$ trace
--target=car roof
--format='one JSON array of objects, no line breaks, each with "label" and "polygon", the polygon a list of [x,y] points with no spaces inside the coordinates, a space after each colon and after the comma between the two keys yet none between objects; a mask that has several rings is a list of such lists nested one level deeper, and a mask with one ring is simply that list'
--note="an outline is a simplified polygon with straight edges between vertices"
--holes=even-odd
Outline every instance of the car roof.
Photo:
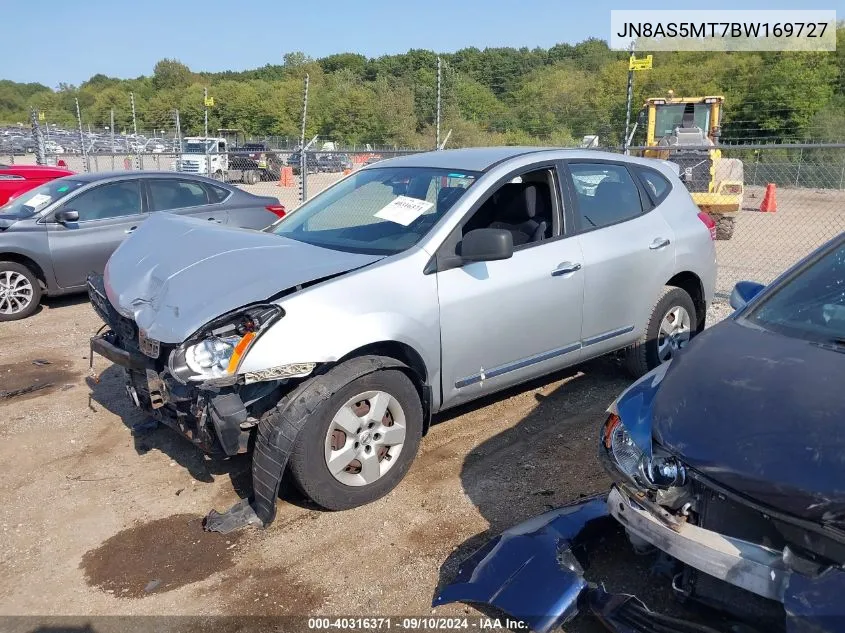
[{"label": "car roof", "polygon": [[428,167],[482,172],[506,161],[530,154],[536,154],[539,161],[544,158],[559,159],[587,159],[587,158],[633,162],[654,165],[654,159],[641,159],[616,153],[587,149],[575,149],[540,147],[524,147],[509,146],[505,147],[483,147],[423,152],[380,160],[370,168],[399,167]]},{"label": "car roof", "polygon": [[205,182],[220,185],[225,184],[206,177],[188,173],[172,171],[140,170],[116,170],[114,171],[80,173],[72,175],[72,179],[82,182],[93,182],[105,180],[117,179],[123,177],[145,177],[168,178],[181,178]]}]

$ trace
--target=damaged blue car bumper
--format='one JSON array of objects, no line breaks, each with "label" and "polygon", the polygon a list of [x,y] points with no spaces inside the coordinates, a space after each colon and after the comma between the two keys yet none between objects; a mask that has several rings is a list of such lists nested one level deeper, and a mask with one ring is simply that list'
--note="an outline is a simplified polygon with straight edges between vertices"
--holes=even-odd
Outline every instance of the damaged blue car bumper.
[{"label": "damaged blue car bumper", "polygon": [[490,605],[524,622],[534,631],[545,633],[570,619],[578,613],[579,598],[588,586],[581,564],[576,557],[576,551],[594,536],[603,532],[614,523],[607,510],[606,494],[585,499],[576,504],[562,507],[539,516],[508,530],[494,538],[461,564],[456,579],[443,589],[433,602],[434,606],[455,602],[464,602]]}]

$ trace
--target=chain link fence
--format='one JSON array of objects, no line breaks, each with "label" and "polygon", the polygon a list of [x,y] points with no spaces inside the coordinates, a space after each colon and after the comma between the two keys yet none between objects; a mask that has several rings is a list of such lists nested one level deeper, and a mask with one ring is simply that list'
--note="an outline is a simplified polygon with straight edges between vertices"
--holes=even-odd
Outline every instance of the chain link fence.
[{"label": "chain link fence", "polygon": [[[709,148],[700,148],[699,153],[661,148],[660,157],[678,164],[681,176],[697,203],[716,219],[720,237],[716,242],[718,266],[717,297],[726,300],[735,282],[746,279],[767,283],[818,246],[845,230],[845,143],[784,146],[748,145],[720,146],[720,158],[712,161]],[[256,142],[247,150],[221,152],[214,148],[194,148],[183,143],[181,152],[153,145],[142,152],[92,152],[87,156],[91,171],[132,170],[173,170],[211,175],[256,194],[275,197],[290,211],[297,206],[361,167],[394,156],[409,154],[419,150],[333,151],[306,150],[304,160],[300,151],[273,148]],[[63,164],[73,171],[86,171],[85,156],[76,152],[50,153],[48,147],[47,164]],[[0,163],[36,164],[35,151],[4,152],[0,148]],[[648,148],[632,148],[632,154],[642,153]]]}]

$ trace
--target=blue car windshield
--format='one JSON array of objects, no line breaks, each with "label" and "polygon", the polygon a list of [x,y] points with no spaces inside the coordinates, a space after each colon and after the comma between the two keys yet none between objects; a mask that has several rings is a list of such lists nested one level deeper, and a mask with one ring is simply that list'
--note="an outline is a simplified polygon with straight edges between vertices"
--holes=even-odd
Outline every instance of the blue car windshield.
[{"label": "blue car windshield", "polygon": [[47,207],[51,203],[64,197],[88,183],[66,178],[59,178],[51,181],[18,195],[0,208],[0,215],[11,216],[20,219],[27,218]]},{"label": "blue car windshield", "polygon": [[845,241],[840,244],[796,273],[762,301],[746,316],[747,320],[764,328],[790,336],[818,342],[845,345]]},{"label": "blue car windshield", "polygon": [[268,230],[291,239],[330,249],[366,254],[389,255],[401,252],[416,244],[455,203],[475,181],[478,175],[474,172],[455,172],[443,169],[408,167],[386,167],[361,170],[307,202]]}]

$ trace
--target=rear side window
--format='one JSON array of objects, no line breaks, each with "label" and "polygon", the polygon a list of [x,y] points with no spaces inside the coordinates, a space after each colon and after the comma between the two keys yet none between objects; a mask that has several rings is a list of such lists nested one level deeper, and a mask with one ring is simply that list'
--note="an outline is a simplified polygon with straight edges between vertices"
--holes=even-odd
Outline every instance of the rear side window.
[{"label": "rear side window", "polygon": [[641,215],[643,210],[638,188],[626,167],[612,164],[579,162],[568,165],[577,202],[581,230],[589,230],[622,222]]},{"label": "rear side window", "polygon": [[655,204],[659,204],[668,194],[671,190],[671,184],[663,175],[656,171],[648,168],[640,167],[637,172],[645,188],[653,200]]},{"label": "rear side window", "polygon": [[152,211],[163,211],[204,205],[208,204],[208,196],[205,190],[199,183],[172,179],[164,180],[149,180],[150,204]]},{"label": "rear side window", "polygon": [[208,192],[209,199],[212,204],[222,202],[229,197],[230,193],[227,189],[215,185],[207,184],[206,182],[205,186]]}]

